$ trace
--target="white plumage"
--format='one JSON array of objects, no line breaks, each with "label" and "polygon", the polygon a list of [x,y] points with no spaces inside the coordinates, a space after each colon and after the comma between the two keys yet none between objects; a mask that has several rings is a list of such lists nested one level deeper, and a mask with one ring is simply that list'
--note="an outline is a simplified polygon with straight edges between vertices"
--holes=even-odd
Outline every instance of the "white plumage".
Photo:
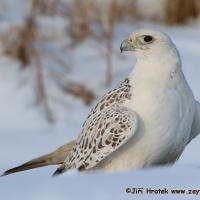
[{"label": "white plumage", "polygon": [[94,107],[83,125],[81,133],[76,140],[64,145],[55,151],[46,155],[32,160],[18,167],[6,171],[3,175],[7,175],[16,172],[43,166],[54,164],[63,164],[56,170],[55,175],[62,173],[70,169],[87,170],[97,170],[99,169],[108,171],[131,170],[150,166],[170,163],[174,163],[179,157],[188,143],[200,133],[200,104],[195,100],[191,90],[186,81],[182,71],[180,56],[175,46],[168,36],[158,31],[146,30],[139,30],[131,35],[121,44],[121,51],[131,51],[137,58],[137,63],[128,77],[117,87],[102,97],[99,103]]},{"label": "white plumage", "polygon": [[[167,163],[173,163],[181,154],[189,141],[195,109],[195,101],[192,93],[182,73],[180,56],[175,46],[168,36],[160,32],[149,30],[140,30],[133,34],[126,40],[122,44],[121,51],[131,51],[137,56],[137,63],[128,78],[117,88],[111,93],[114,100],[110,102],[109,94],[105,95],[95,109],[94,108],[83,126],[83,129],[72,151],[66,159],[64,164],[58,169],[56,173],[60,173],[66,170],[73,168],[88,170],[89,169],[102,169],[110,171],[136,169],[153,165]],[[116,135],[118,134],[120,138],[127,136],[125,140],[117,140],[118,145],[112,147],[113,143],[116,144],[111,129],[117,130]],[[117,111],[121,112],[121,117],[127,128],[120,128],[118,123],[112,123],[120,116]],[[117,101],[117,95],[116,91],[120,90],[122,88],[120,97],[121,101]],[[130,119],[130,127],[127,132],[128,123],[126,119]],[[109,144],[106,144],[106,139],[111,137]],[[104,129],[104,134],[97,135]],[[124,97],[127,91],[129,98]],[[99,127],[100,122],[105,125]],[[107,112],[107,117],[103,118]],[[126,91],[127,84],[129,86]],[[99,108],[103,105],[103,109]]]}]

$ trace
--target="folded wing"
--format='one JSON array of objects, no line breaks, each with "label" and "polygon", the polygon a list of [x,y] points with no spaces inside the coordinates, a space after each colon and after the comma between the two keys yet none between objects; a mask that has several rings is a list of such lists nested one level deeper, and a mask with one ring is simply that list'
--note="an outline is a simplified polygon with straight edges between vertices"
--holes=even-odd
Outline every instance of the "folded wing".
[{"label": "folded wing", "polygon": [[136,133],[137,127],[137,117],[136,113],[125,108],[116,107],[114,106],[102,112],[98,115],[91,119],[91,122],[87,122],[87,124],[77,141],[77,142],[72,151],[66,159],[63,165],[61,165],[53,175],[57,175],[69,169],[74,169],[72,168],[81,169],[88,169],[93,167],[104,159],[113,152],[119,148],[123,145]]}]

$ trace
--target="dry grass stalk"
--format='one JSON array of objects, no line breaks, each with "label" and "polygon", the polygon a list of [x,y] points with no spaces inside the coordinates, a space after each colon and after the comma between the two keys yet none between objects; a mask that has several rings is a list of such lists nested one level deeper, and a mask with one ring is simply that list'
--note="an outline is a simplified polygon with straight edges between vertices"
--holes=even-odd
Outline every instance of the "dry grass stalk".
[{"label": "dry grass stalk", "polygon": [[95,96],[93,92],[84,86],[75,82],[71,82],[67,81],[68,82],[64,82],[62,86],[62,89],[66,92],[73,95],[74,96],[75,96],[82,99],[85,103],[87,105],[92,104],[90,103],[94,100]]},{"label": "dry grass stalk", "polygon": [[200,1],[198,0],[194,0],[195,2],[195,7],[198,14],[199,16],[200,12]]},{"label": "dry grass stalk", "polygon": [[70,94],[83,100],[86,105],[87,105],[91,104],[94,99],[95,99],[95,95],[93,91],[89,89],[85,86],[83,84],[72,81],[66,81],[64,77],[61,75],[52,71],[48,74],[50,74],[52,78],[56,81],[59,87],[64,91]]},{"label": "dry grass stalk", "polygon": [[37,0],[32,0],[29,14],[28,19],[31,19],[32,23],[30,23],[30,30],[34,30],[32,32],[36,34],[32,34],[32,39],[30,44],[31,50],[30,52],[32,56],[32,61],[35,62],[36,78],[36,90],[37,100],[40,105],[42,105],[43,108],[46,115],[47,120],[51,123],[55,122],[54,121],[53,113],[52,112],[48,102],[48,96],[46,92],[45,84],[44,71],[42,63],[42,59],[37,49],[33,47],[33,42],[37,41],[37,28],[35,25],[34,21],[36,17],[37,13],[37,9],[39,5],[34,4],[37,3]]},{"label": "dry grass stalk", "polygon": [[48,97],[46,93],[44,81],[43,68],[39,54],[39,52],[34,48],[33,44],[37,39],[37,28],[35,24],[36,9],[36,5],[34,4],[38,1],[32,0],[31,8],[30,13],[27,18],[24,26],[18,29],[15,40],[16,41],[15,45],[9,46],[8,46],[7,50],[6,54],[7,53],[21,61],[23,67],[27,66],[32,63],[35,62],[36,76],[36,92],[38,103],[41,104],[44,109],[47,119],[50,123],[54,122],[53,116],[50,108],[48,104]]},{"label": "dry grass stalk", "polygon": [[[112,67],[113,51],[114,53],[113,46],[114,28],[116,21],[124,18],[131,17],[135,16],[135,0],[119,1],[121,0],[109,0],[106,2],[87,0],[81,1],[83,0],[74,0],[71,6],[70,13],[68,12],[68,19],[70,20],[70,24],[69,35],[73,40],[75,44],[83,40],[89,36],[93,37],[95,39],[99,42],[105,44],[106,48],[105,58],[106,64],[106,84],[110,84],[112,81]],[[92,27],[95,23],[98,24],[100,23],[103,30],[102,33],[94,33]]]},{"label": "dry grass stalk", "polygon": [[60,4],[60,0],[32,0],[31,3],[31,9],[33,9],[35,13],[36,14],[49,15],[53,15],[57,13],[59,2]]},{"label": "dry grass stalk", "polygon": [[15,26],[9,29],[8,32],[3,35],[1,39],[3,42],[4,49],[4,53],[20,61],[22,65],[22,67],[25,67],[31,63],[31,54],[32,42],[34,41],[35,35],[36,35],[34,22],[32,18],[30,17],[29,16],[26,20],[25,24],[23,27]]},{"label": "dry grass stalk", "polygon": [[188,21],[188,19],[197,17],[200,12],[199,7],[198,9],[199,4],[199,0],[167,0],[166,11],[166,16],[165,20],[167,24],[171,25],[180,23],[184,23]]},{"label": "dry grass stalk", "polygon": [[92,13],[91,15],[92,8],[92,4],[90,0],[85,1],[79,0],[74,0],[72,3],[68,17],[70,23],[70,27],[68,31],[70,36],[73,40],[74,42],[78,42],[83,40],[90,34],[92,21]]},{"label": "dry grass stalk", "polygon": [[45,83],[44,73],[43,69],[44,70],[41,62],[41,58],[37,51],[33,51],[35,52],[32,52],[34,56],[35,63],[36,77],[36,90],[37,102],[42,105],[42,107],[44,110],[44,112],[46,115],[47,120],[51,123],[54,123],[55,120],[54,119],[53,114],[50,108],[48,100],[48,96],[46,92]]},{"label": "dry grass stalk", "polygon": [[117,9],[117,5],[115,0],[112,0],[112,1],[109,8],[108,15],[108,25],[106,31],[105,29],[106,37],[106,63],[107,67],[106,76],[106,82],[108,85],[111,84],[112,80],[112,65],[113,49],[113,45],[114,29],[116,13]]},{"label": "dry grass stalk", "polygon": [[137,0],[125,0],[127,1],[122,1],[118,3],[117,3],[116,7],[117,11],[116,9],[116,14],[117,20],[122,21],[120,20],[127,19],[132,20],[137,16],[136,5],[135,7],[136,1]]},{"label": "dry grass stalk", "polygon": [[9,33],[13,34],[11,38],[11,34],[6,34],[6,40],[3,40],[5,45],[4,44],[5,53],[11,57],[15,58],[21,62],[23,68],[28,66],[29,65],[34,63],[35,68],[36,72],[36,90],[37,102],[43,106],[47,119],[50,123],[54,122],[53,116],[50,108],[48,104],[48,97],[46,93],[44,79],[43,71],[43,67],[41,61],[41,57],[39,56],[39,52],[34,48],[33,44],[37,39],[37,29],[35,25],[34,19],[35,17],[33,12],[31,12],[31,13],[27,18],[24,26],[22,27],[13,27],[10,31],[9,29]]}]

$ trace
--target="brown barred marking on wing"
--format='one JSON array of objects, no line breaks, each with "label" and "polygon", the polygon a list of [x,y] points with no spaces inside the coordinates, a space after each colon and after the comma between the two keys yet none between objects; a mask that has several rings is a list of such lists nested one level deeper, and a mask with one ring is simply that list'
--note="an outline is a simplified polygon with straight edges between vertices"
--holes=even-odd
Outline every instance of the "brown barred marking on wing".
[{"label": "brown barred marking on wing", "polygon": [[100,112],[106,109],[111,106],[115,105],[116,104],[121,104],[125,102],[126,100],[130,100],[131,98],[131,94],[130,92],[131,88],[130,81],[127,77],[118,87],[112,90],[103,96],[101,100],[97,104],[91,111],[87,118],[82,127],[84,128],[85,125],[91,117],[93,118],[94,114],[95,114],[98,112],[100,116]]},{"label": "brown barred marking on wing", "polygon": [[82,168],[89,169],[97,164],[107,156],[118,148],[125,143],[135,133],[137,126],[137,119],[136,114],[132,111],[127,110],[129,109],[123,108],[112,107],[104,111],[98,119],[97,126],[90,131],[90,129],[84,136],[79,138],[73,150],[66,160],[66,168]]},{"label": "brown barred marking on wing", "polygon": [[65,162],[65,171],[72,168],[83,169],[87,169],[92,167],[99,163],[103,159],[108,155],[125,143],[135,132],[137,125],[137,118],[135,113],[123,107],[123,102],[131,100],[131,86],[128,78],[123,81],[118,88],[116,88],[104,95],[100,101],[91,111],[83,125],[82,130],[73,149],[66,159]]}]

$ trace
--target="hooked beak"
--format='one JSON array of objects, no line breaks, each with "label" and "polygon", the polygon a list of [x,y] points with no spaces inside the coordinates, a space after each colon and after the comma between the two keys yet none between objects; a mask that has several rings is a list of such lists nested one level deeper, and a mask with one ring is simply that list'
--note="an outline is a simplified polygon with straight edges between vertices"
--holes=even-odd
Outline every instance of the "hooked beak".
[{"label": "hooked beak", "polygon": [[121,53],[124,51],[134,51],[135,50],[135,46],[127,39],[122,42],[120,47]]}]

